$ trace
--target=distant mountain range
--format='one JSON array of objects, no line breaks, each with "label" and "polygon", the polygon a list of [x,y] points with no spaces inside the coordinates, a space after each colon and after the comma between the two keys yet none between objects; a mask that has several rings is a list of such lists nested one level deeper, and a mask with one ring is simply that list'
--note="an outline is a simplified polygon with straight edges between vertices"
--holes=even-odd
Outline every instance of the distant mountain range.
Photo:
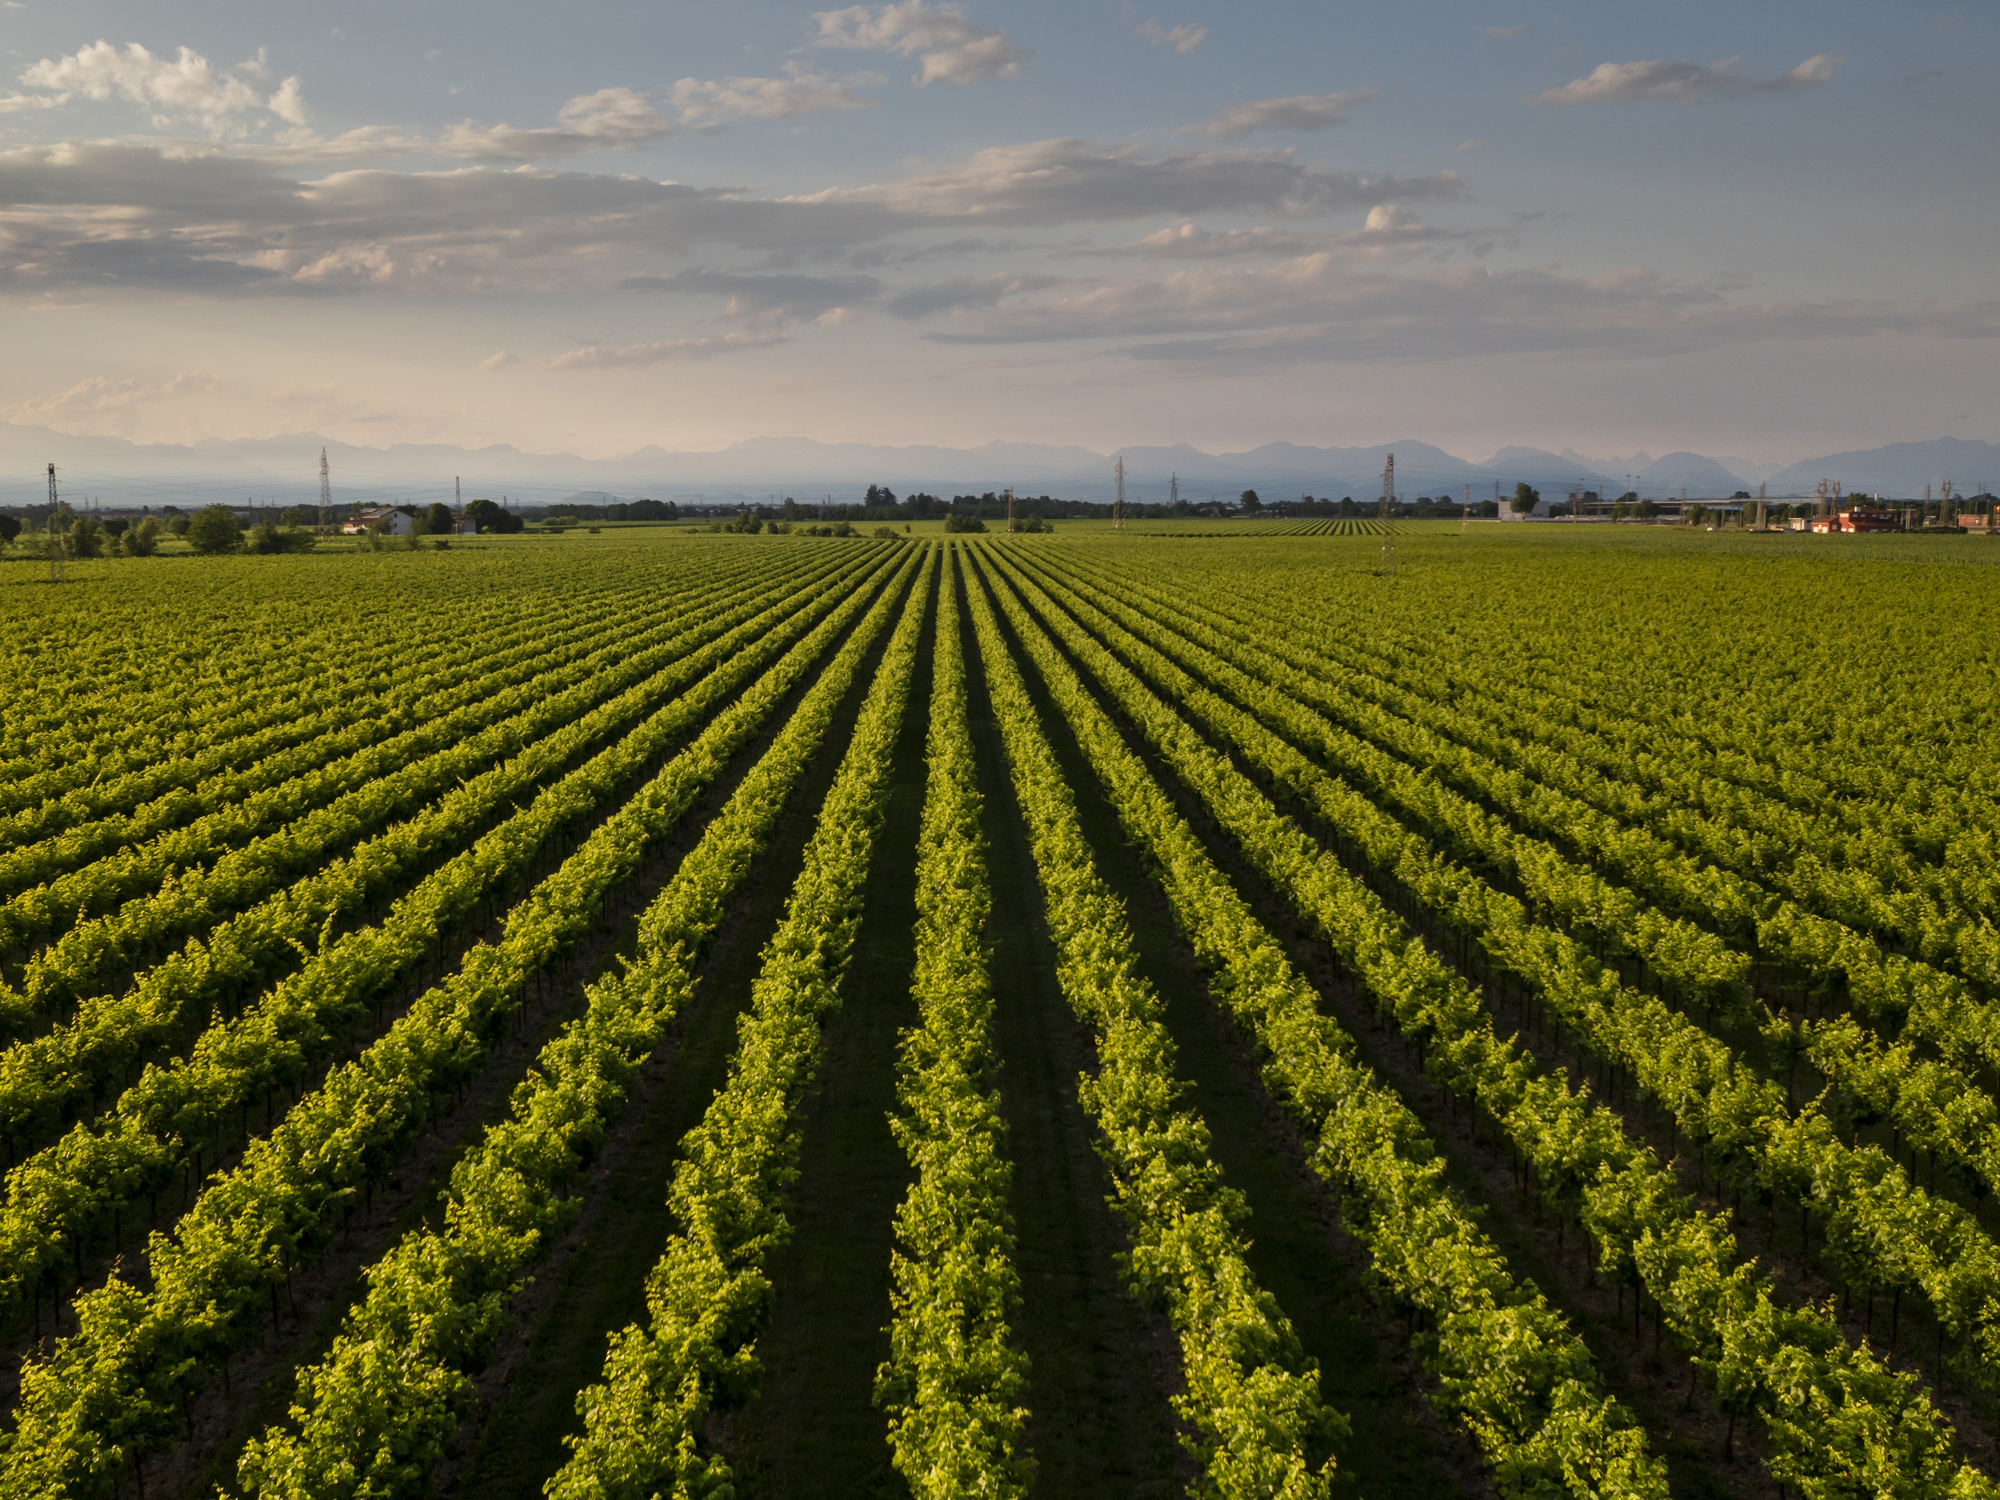
[{"label": "distant mountain range", "polygon": [[46,428],[0,424],[0,505],[24,505],[46,498],[46,463],[55,462],[64,497],[94,496],[109,507],[247,499],[290,505],[317,500],[319,451],[326,449],[336,501],[450,498],[459,484],[465,499],[484,496],[533,505],[586,496],[593,501],[641,496],[727,503],[781,498],[855,500],[869,483],[946,495],[1014,486],[1017,492],[1102,501],[1112,494],[1114,459],[1124,458],[1128,500],[1162,502],[1177,481],[1182,496],[1198,503],[1256,487],[1268,501],[1304,494],[1372,498],[1380,494],[1385,461],[1394,453],[1398,495],[1489,498],[1525,481],[1553,498],[1578,487],[1613,496],[1632,488],[1650,498],[1724,498],[1764,483],[1771,498],[1810,496],[1822,478],[1854,491],[1912,497],[1947,480],[1969,495],[2000,479],[2000,444],[1947,438],[1826,456],[1782,467],[1684,452],[1604,460],[1525,447],[1504,447],[1481,464],[1413,439],[1352,448],[1273,443],[1242,452],[1211,454],[1187,445],[1129,447],[1107,455],[1072,446],[995,442],[974,449],[822,443],[798,437],[759,437],[713,451],[678,453],[651,446],[612,460],[525,452],[506,445],[472,449],[433,443],[364,448],[305,433],[272,438],[171,445],[62,434]]}]

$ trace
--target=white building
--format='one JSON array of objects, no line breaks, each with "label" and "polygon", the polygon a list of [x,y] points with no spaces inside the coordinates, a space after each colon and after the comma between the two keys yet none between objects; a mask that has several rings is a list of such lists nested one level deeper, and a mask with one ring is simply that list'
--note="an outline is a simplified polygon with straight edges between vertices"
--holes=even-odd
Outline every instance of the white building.
[{"label": "white building", "polygon": [[410,535],[414,525],[414,518],[395,507],[375,507],[360,512],[342,525],[343,533],[353,535],[364,534],[372,531],[399,536]]}]

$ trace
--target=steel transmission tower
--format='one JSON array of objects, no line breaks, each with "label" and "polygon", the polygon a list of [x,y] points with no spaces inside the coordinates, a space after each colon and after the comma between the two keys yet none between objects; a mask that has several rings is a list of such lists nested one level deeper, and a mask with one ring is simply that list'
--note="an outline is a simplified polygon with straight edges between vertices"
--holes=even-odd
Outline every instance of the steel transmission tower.
[{"label": "steel transmission tower", "polygon": [[1394,496],[1394,464],[1393,453],[1389,453],[1385,465],[1380,511],[1383,533],[1381,574],[1394,577],[1395,567],[1391,512]]},{"label": "steel transmission tower", "polygon": [[47,467],[48,489],[49,496],[48,529],[50,572],[49,578],[51,583],[65,582],[64,555],[65,542],[58,521],[58,496],[56,467],[51,461]]},{"label": "steel transmission tower", "polygon": [[1115,473],[1115,496],[1113,506],[1114,528],[1122,531],[1125,517],[1124,470],[1122,455],[1116,460]]},{"label": "steel transmission tower", "polygon": [[1014,494],[1012,486],[1008,486],[1006,492],[1007,514],[1007,532],[1011,534],[1015,531],[1014,514]]},{"label": "steel transmission tower", "polygon": [[319,532],[322,537],[326,536],[327,514],[331,504],[329,468],[326,451],[323,446],[320,461]]}]

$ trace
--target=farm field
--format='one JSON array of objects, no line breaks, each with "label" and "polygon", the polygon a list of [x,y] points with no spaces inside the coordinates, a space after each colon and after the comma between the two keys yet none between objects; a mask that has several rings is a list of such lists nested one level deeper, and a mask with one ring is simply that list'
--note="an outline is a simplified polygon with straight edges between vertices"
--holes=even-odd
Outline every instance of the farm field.
[{"label": "farm field", "polygon": [[2000,548],[1977,538],[1767,536],[1658,529],[1352,521],[1058,525],[1055,534],[857,539],[637,529],[397,552],[74,562],[60,587],[25,565],[0,569],[7,693],[0,725],[1,1496],[921,1496],[1994,1496],[2000,1469],[2000,645]]}]

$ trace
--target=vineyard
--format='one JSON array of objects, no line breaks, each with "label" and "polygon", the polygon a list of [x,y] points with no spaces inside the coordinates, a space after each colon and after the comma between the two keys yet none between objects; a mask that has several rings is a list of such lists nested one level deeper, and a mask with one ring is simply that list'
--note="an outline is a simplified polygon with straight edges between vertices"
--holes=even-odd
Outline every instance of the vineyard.
[{"label": "vineyard", "polygon": [[1990,625],[2000,593],[1983,545],[1572,528],[1399,527],[1393,577],[1372,518],[1154,535],[1066,524],[1057,535],[854,539],[640,530],[419,552],[80,563],[63,585],[0,579],[9,684],[0,723],[0,1320],[6,1405],[0,1497],[476,1497],[820,1496],[2000,1496],[2000,697]]}]

